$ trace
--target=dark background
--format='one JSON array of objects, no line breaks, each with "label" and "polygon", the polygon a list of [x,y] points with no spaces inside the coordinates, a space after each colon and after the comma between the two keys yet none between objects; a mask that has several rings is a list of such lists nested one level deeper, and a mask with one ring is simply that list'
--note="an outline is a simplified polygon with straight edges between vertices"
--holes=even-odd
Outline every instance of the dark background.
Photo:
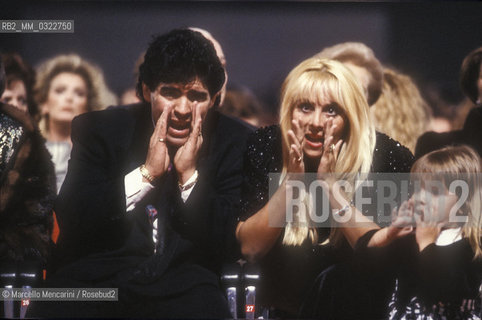
[{"label": "dark background", "polygon": [[315,54],[326,46],[346,41],[361,41],[371,47],[382,62],[411,75],[422,88],[429,83],[437,84],[446,98],[456,104],[462,97],[458,85],[458,74],[462,60],[466,54],[482,44],[482,29],[480,25],[482,14],[481,2],[369,3],[291,2],[198,2],[117,1],[17,2],[0,3],[0,19],[75,19],[75,34],[0,34],[1,51],[17,51],[34,66],[43,60],[57,54],[75,52],[103,67],[109,87],[118,94],[134,83],[133,74],[134,64],[139,55],[146,47],[152,34],[164,32],[176,27],[196,26],[209,30],[223,46],[228,64],[229,82],[249,86],[271,110],[275,110],[280,86],[287,73],[302,60]]}]

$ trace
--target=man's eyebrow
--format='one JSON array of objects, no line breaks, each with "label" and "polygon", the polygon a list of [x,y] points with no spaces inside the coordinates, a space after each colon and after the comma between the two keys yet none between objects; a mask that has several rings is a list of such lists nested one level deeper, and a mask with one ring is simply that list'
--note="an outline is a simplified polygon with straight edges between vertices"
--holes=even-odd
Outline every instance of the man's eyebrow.
[{"label": "man's eyebrow", "polygon": [[204,91],[201,91],[192,89],[187,92],[187,95],[193,97],[197,98],[201,98],[203,99],[208,97],[208,93]]},{"label": "man's eyebrow", "polygon": [[192,88],[187,91],[192,92],[196,92],[203,93],[207,93],[208,91],[202,88]]},{"label": "man's eyebrow", "polygon": [[169,92],[176,91],[182,91],[178,88],[173,86],[164,86],[160,88],[161,93],[163,91],[171,91]]}]

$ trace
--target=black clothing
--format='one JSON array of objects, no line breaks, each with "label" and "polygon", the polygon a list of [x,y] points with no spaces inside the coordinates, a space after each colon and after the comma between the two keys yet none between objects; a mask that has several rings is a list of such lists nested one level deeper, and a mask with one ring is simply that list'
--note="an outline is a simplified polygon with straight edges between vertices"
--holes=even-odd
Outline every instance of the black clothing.
[{"label": "black clothing", "polygon": [[[479,319],[473,315],[480,316],[481,304],[479,289],[482,283],[482,259],[474,259],[474,253],[468,240],[464,238],[446,246],[438,246],[432,243],[419,253],[414,234],[403,240],[399,241],[404,243],[397,252],[403,252],[405,268],[399,274],[399,280],[393,303],[393,319],[404,317],[411,320],[417,313],[437,319]],[[474,307],[469,309],[468,305],[463,306],[463,300],[472,300]]]},{"label": "black clothing", "polygon": [[[362,309],[375,314],[380,308],[369,309],[375,306],[379,307],[380,294],[384,298],[384,292],[377,292],[375,287],[372,291],[369,286],[376,286],[371,283],[369,275],[363,275],[364,280],[356,281],[362,277],[360,273],[368,271],[364,268],[356,268],[352,258],[354,252],[345,240],[339,248],[332,245],[312,245],[308,239],[300,246],[282,246],[283,233],[275,245],[266,256],[261,259],[261,282],[259,291],[259,300],[262,305],[275,307],[284,317],[296,317],[302,304],[325,305],[318,315],[306,314],[300,316],[335,318],[345,311],[345,317],[352,311],[354,318],[359,318],[361,310],[349,310],[346,298],[350,295]],[[245,162],[241,219],[245,220],[262,208],[269,199],[269,173],[282,171],[282,150],[280,129],[277,125],[257,130],[250,138]],[[376,172],[409,172],[414,158],[409,150],[382,133],[378,133],[372,168]],[[321,285],[320,281],[325,281],[323,291],[330,293],[329,301],[306,296],[312,287]],[[328,238],[330,229],[326,228],[318,228],[318,242],[321,243]],[[330,274],[329,278],[323,275],[323,271]],[[371,291],[376,296],[371,296]]]},{"label": "black clothing", "polygon": [[50,155],[45,147],[45,141],[29,116],[25,113],[12,106],[0,103],[0,220],[0,260],[4,266],[7,261],[14,262],[37,261],[44,265],[50,252],[51,242],[50,237],[52,230],[52,210],[55,197],[55,177]]},{"label": "black clothing", "polygon": [[449,132],[440,133],[432,132],[428,132],[422,135],[417,141],[415,152],[415,158],[417,159],[426,154],[432,151],[440,149],[447,146],[464,144],[474,148],[482,157],[482,106],[479,106],[472,109],[467,116],[463,129]]},{"label": "black clothing", "polygon": [[[153,190],[130,212],[126,213],[124,183],[124,176],[144,163],[153,129],[150,104],[140,103],[82,115],[74,119],[72,126],[73,147],[67,176],[59,195],[56,207],[60,230],[54,264],[55,275],[51,276],[50,283],[54,286],[119,287],[119,303],[116,307],[122,316],[191,317],[220,317],[229,316],[225,300],[218,288],[218,273],[229,252],[237,252],[235,239],[236,207],[239,202],[242,177],[242,165],[245,142],[250,130],[239,122],[213,110],[209,111],[203,124],[203,142],[197,165],[199,178],[186,203],[182,201],[174,167],[164,175]],[[151,225],[145,209],[149,206],[158,212],[158,246],[155,254]],[[88,316],[111,316],[109,307],[103,311],[94,303],[92,308],[76,308]],[[63,315],[80,315],[72,310],[60,307],[56,309]],[[208,313],[205,305],[212,306]],[[59,315],[49,310],[51,316]],[[145,305],[158,306],[153,309]]]},{"label": "black clothing", "polygon": [[[54,167],[52,163],[43,138],[28,114],[12,106],[0,103],[0,254],[0,289],[9,286],[19,289],[23,286],[42,287],[42,271],[46,266],[52,246],[51,236],[53,224],[53,207],[56,193]],[[5,311],[9,309],[13,311],[12,317],[19,317],[20,302],[11,301],[4,304],[3,300],[0,304],[0,315],[7,315],[4,311],[4,306],[10,305],[12,309],[5,307]]]}]

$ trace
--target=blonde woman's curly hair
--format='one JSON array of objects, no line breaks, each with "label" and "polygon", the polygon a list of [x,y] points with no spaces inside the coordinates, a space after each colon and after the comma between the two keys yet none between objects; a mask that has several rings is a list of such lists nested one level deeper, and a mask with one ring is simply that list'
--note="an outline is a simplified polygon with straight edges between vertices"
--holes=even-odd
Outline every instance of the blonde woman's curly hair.
[{"label": "blonde woman's curly hair", "polygon": [[429,106],[422,97],[417,87],[410,77],[388,68],[384,68],[384,79],[382,89],[382,93],[377,102],[371,107],[370,111],[375,122],[376,129],[386,134],[406,146],[413,154],[418,137],[428,130],[431,117],[431,110]]},{"label": "blonde woman's curly hair", "polygon": [[[37,78],[34,90],[35,94],[35,100],[39,106],[46,102],[48,97],[50,86],[52,81],[58,74],[66,72],[77,74],[83,78],[88,89],[87,102],[87,111],[101,110],[111,105],[117,105],[117,98],[107,87],[102,70],[97,66],[83,59],[78,54],[69,54],[67,55],[58,55],[40,64],[37,69]],[[41,130],[45,135],[48,131],[48,113],[41,116],[40,125]]]}]

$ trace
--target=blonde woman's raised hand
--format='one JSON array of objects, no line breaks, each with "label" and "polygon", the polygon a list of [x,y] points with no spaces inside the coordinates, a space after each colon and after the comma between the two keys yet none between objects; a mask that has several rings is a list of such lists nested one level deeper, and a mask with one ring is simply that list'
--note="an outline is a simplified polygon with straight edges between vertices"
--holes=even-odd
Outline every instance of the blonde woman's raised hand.
[{"label": "blonde woman's raised hand", "polygon": [[322,179],[322,175],[328,173],[333,173],[335,169],[336,164],[343,142],[342,138],[335,142],[334,133],[337,126],[334,124],[332,119],[328,119],[325,124],[324,140],[323,145],[323,150],[318,169],[318,174]]},{"label": "blonde woman's raised hand", "polygon": [[290,146],[289,150],[289,154],[288,173],[304,173],[305,171],[304,163],[303,158],[303,153],[304,133],[301,128],[298,120],[294,119],[292,121],[292,129],[288,130],[287,134],[288,136],[288,141]]}]

